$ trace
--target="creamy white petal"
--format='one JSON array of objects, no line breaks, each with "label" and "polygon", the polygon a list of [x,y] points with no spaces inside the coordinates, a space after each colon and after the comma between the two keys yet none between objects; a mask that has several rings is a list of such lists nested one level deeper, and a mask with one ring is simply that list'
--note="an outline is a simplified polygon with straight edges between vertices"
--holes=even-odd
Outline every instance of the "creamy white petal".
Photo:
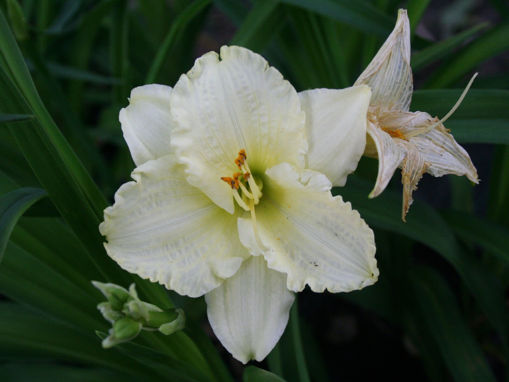
[{"label": "creamy white petal", "polygon": [[131,153],[134,162],[138,166],[149,160],[156,159],[170,153],[170,138],[173,124],[171,120],[170,111],[170,101],[171,87],[157,84],[152,84],[134,88],[131,92],[128,106],[120,111],[119,119],[121,123],[123,134]]},{"label": "creamy white petal", "polygon": [[132,176],[135,181],[121,185],[115,196],[115,204],[104,211],[104,221],[99,227],[101,232],[106,238],[105,246],[108,254],[123,268],[140,276],[160,283],[180,294],[195,297],[205,294],[222,283],[224,279],[233,275],[239,268],[243,259],[249,255],[238,239],[235,217],[215,205],[198,189],[188,184],[181,166],[177,164],[172,154],[147,162],[133,170]]},{"label": "creamy white petal", "polygon": [[345,292],[371,285],[377,280],[378,270],[376,265],[374,236],[372,231],[361,218],[357,211],[352,210],[350,203],[345,203],[340,196],[333,197],[330,193],[330,183],[324,175],[310,170],[298,170],[288,164],[283,163],[268,170],[264,185],[266,192],[262,201],[256,208],[257,223],[255,228],[245,220],[239,223],[239,233],[242,243],[255,255],[262,252],[268,263],[270,268],[288,274],[287,285],[291,291],[301,291],[307,283],[314,292],[322,292],[326,289],[332,292]]},{"label": "creamy white petal", "polygon": [[398,18],[395,26],[392,32],[384,43],[368,66],[359,77],[354,85],[368,84],[372,89],[372,93],[371,104],[375,106],[382,105],[389,109],[408,111],[410,105],[413,88],[412,72],[410,65],[410,26],[406,10],[400,9],[398,13]]},{"label": "creamy white petal", "polygon": [[413,201],[412,194],[417,188],[418,183],[427,169],[428,165],[424,160],[424,158],[416,147],[410,142],[404,142],[406,149],[406,156],[401,165],[402,173],[403,195],[402,220],[406,222],[406,215]]},{"label": "creamy white petal", "polygon": [[206,296],[208,318],[214,332],[223,345],[235,358],[244,363],[253,360],[262,361],[274,347],[283,333],[288,321],[290,308],[294,300],[294,294],[286,288],[286,275],[275,271],[268,268],[265,260],[260,256],[247,259],[236,274],[225,281],[222,285],[210,292]]},{"label": "creamy white petal", "polygon": [[302,107],[306,114],[306,126],[309,148],[307,159],[307,168],[322,172],[331,180],[334,185],[342,186],[346,183],[347,175],[355,170],[364,150],[366,139],[366,117],[371,95],[371,91],[368,86],[362,85],[341,90],[325,89],[314,89],[299,93]]},{"label": "creamy white petal", "polygon": [[378,196],[385,189],[397,168],[398,168],[405,157],[406,153],[405,147],[398,143],[401,139],[394,138],[389,134],[370,122],[369,121],[367,130],[369,136],[368,140],[372,142],[376,148],[376,151],[378,159],[378,173],[375,185],[369,196],[371,198]]},{"label": "creamy white petal", "polygon": [[478,177],[476,169],[471,160],[466,150],[457,143],[452,135],[441,124],[425,134],[410,138],[410,142],[415,145],[428,165],[427,172],[436,177],[439,177],[448,174],[454,174],[459,176],[466,175],[471,182],[478,183]]},{"label": "creamy white petal", "polygon": [[304,162],[307,145],[305,133],[305,115],[300,106],[300,102],[296,91],[275,68],[269,66],[264,58],[244,48],[222,46],[220,56],[213,52],[207,53],[196,61],[194,66],[187,74],[182,76],[174,87],[171,97],[171,112],[176,124],[171,143],[175,148],[180,162],[185,164],[189,182],[202,190],[218,205],[231,213],[234,209],[230,187],[219,179],[238,170],[233,162],[241,148],[246,150],[248,163],[253,172],[262,172],[267,168],[283,161],[302,166]]}]

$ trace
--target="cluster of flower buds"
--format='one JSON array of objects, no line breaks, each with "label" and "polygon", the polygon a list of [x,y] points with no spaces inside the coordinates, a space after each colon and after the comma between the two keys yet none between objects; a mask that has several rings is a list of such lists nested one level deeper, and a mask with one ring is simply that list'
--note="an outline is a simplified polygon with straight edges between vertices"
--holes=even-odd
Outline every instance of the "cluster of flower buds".
[{"label": "cluster of flower buds", "polygon": [[98,308],[104,318],[112,324],[107,337],[103,339],[102,344],[103,348],[109,348],[118,344],[129,341],[137,336],[141,330],[158,331],[166,335],[169,335],[184,328],[185,324],[185,316],[183,310],[179,309],[170,309],[164,310],[152,304],[140,300],[135,289],[135,284],[131,284],[128,290],[115,284],[92,281],[93,285],[102,292],[107,299],[107,301],[98,304]]}]

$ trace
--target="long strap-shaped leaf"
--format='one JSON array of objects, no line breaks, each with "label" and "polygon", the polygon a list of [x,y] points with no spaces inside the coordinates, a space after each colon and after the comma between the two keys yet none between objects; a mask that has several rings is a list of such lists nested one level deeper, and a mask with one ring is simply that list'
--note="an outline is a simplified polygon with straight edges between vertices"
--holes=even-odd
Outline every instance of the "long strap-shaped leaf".
[{"label": "long strap-shaped leaf", "polygon": [[341,194],[346,200],[351,201],[354,207],[360,211],[361,215],[372,227],[398,233],[420,242],[436,251],[453,266],[491,323],[498,331],[506,345],[508,332],[508,314],[504,299],[504,294],[499,283],[480,261],[470,254],[465,252],[461,252],[453,234],[447,224],[435,210],[419,201],[415,201],[406,223],[402,223],[399,214],[401,200],[400,196],[387,190],[378,199],[368,199],[369,185],[354,177],[350,177],[350,187],[341,190]]},{"label": "long strap-shaped leaf", "polygon": [[36,188],[20,188],[20,189],[10,192],[0,197],[0,263],[1,261],[8,241],[14,227],[18,220],[29,207],[44,196],[47,194],[44,190]]},{"label": "long strap-shaped leaf", "polygon": [[38,94],[27,67],[6,20],[0,9],[0,52],[17,87],[23,95],[40,124],[40,128],[52,146],[55,153],[61,160],[64,170],[69,174],[80,190],[85,196],[93,211],[98,218],[102,216],[102,212],[106,205],[106,201],[103,195],[94,182],[79,159],[75,154],[49,114]]}]

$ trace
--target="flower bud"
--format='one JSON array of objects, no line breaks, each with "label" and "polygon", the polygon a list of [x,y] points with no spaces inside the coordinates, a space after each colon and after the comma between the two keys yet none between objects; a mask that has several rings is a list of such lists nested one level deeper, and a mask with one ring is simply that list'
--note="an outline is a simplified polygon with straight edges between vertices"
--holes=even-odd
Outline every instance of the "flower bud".
[{"label": "flower bud", "polygon": [[135,338],[141,330],[159,331],[167,336],[185,327],[185,317],[184,312],[180,309],[169,309],[164,311],[157,306],[140,300],[135,289],[135,284],[130,285],[129,292],[124,288],[114,284],[92,281],[92,284],[101,291],[108,301],[99,303],[97,307],[105,319],[114,325],[109,331],[109,335],[103,339],[102,344],[103,348],[108,348]]},{"label": "flower bud", "polygon": [[109,332],[109,336],[105,338],[102,342],[102,346],[105,348],[109,348],[123,342],[126,342],[134,338],[138,335],[142,328],[142,324],[138,322],[127,317],[123,317],[118,320],[113,324],[113,328]]}]

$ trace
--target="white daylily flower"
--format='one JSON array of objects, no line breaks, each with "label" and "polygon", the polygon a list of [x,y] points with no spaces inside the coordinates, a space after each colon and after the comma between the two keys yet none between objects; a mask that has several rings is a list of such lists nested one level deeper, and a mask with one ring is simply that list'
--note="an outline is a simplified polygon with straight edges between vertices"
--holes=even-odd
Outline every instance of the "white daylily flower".
[{"label": "white daylily flower", "polygon": [[466,175],[473,183],[478,183],[477,173],[468,154],[455,140],[443,124],[457,108],[471,85],[472,79],[456,104],[446,116],[440,120],[432,117],[426,112],[409,112],[413,88],[412,73],[410,63],[410,27],[406,10],[401,9],[394,29],[371,62],[357,80],[354,85],[368,84],[373,91],[368,114],[368,138],[365,155],[379,158],[378,176],[370,197],[376,197],[384,190],[398,166],[402,169],[403,197],[402,219],[404,220],[412,201],[412,192],[417,188],[417,184],[425,172],[437,177],[447,174]]},{"label": "white daylily flower", "polygon": [[301,291],[307,284],[314,292],[339,292],[362,288],[375,282],[378,274],[373,233],[355,210],[339,196],[333,197],[330,192],[332,178],[338,184],[343,184],[347,174],[353,171],[364,150],[370,90],[365,85],[342,90],[318,89],[298,94],[290,84],[259,55],[241,47],[221,47],[220,56],[212,51],[198,59],[191,70],[180,78],[174,88],[158,85],[143,86],[132,90],[129,106],[120,112],[123,133],[137,167],[132,174],[134,181],[121,186],[115,196],[115,205],[106,209],[100,231],[107,238],[106,251],[124,269],[159,283],[183,295],[194,297],[206,295],[209,321],[217,337],[233,356],[244,363],[252,359],[262,360],[276,344],[285,328],[295,292]]}]

